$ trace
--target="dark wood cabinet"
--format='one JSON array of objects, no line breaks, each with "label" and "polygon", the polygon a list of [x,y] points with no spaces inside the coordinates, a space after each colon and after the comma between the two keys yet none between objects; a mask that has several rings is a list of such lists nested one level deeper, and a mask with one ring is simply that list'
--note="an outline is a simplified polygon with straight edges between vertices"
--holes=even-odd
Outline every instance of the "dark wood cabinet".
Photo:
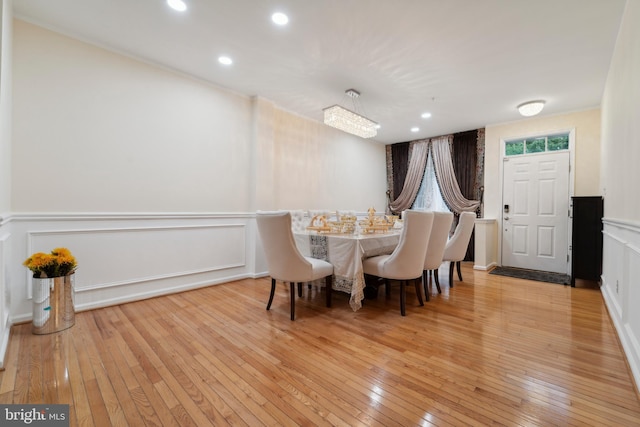
[{"label": "dark wood cabinet", "polygon": [[603,198],[599,196],[590,196],[588,197],[572,197],[572,241],[571,250],[572,254],[571,259],[571,287],[575,286],[575,279],[583,279],[593,281],[600,281],[602,270],[602,256],[603,238],[602,234],[603,202]]}]

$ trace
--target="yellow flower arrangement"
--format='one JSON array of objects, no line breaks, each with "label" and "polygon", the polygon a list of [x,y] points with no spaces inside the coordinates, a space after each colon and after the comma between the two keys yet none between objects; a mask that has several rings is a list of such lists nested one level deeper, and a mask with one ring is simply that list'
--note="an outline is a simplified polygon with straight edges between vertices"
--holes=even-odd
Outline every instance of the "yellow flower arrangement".
[{"label": "yellow flower arrangement", "polygon": [[40,252],[34,254],[25,260],[23,264],[33,272],[33,278],[48,278],[64,276],[68,275],[74,272],[77,266],[77,261],[67,248],[56,248],[49,254]]}]

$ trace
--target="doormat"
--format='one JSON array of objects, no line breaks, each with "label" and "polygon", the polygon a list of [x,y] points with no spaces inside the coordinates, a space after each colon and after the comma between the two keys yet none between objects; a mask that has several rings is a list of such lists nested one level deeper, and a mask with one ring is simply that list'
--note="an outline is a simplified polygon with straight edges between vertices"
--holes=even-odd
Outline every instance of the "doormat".
[{"label": "doormat", "polygon": [[569,275],[557,273],[541,271],[507,267],[497,267],[491,270],[489,274],[492,274],[517,278],[553,283],[567,285],[571,283],[571,279]]}]

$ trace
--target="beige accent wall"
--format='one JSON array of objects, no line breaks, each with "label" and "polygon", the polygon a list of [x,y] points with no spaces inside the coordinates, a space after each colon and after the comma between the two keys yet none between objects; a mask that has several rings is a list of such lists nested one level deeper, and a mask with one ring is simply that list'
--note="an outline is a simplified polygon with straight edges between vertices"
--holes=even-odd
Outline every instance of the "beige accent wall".
[{"label": "beige accent wall", "polygon": [[600,109],[582,111],[546,117],[536,117],[503,124],[486,126],[485,141],[485,196],[484,217],[498,219],[500,215],[502,192],[502,182],[500,174],[501,141],[530,136],[551,134],[557,132],[575,130],[575,181],[574,196],[587,196],[600,195],[600,185],[599,181],[600,167]]},{"label": "beige accent wall", "polygon": [[279,170],[275,173],[274,186],[277,196],[277,208],[302,209],[354,210],[360,212],[366,212],[368,208],[373,207],[379,212],[384,212],[386,207],[386,154],[384,145],[359,138],[317,122],[277,109],[274,114],[274,128],[273,163]]},{"label": "beige accent wall", "polygon": [[384,145],[350,135],[322,124],[279,109],[268,100],[257,97],[254,101],[254,111],[257,118],[256,129],[256,189],[255,210],[295,209],[312,210],[353,210],[365,213],[369,207],[373,207],[379,212],[384,212],[386,207],[386,157]]}]

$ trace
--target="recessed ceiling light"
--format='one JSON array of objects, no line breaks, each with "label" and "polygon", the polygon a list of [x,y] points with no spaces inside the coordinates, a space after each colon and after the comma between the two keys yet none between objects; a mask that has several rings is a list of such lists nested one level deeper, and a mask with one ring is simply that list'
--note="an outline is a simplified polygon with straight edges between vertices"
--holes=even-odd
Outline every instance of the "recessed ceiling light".
[{"label": "recessed ceiling light", "polygon": [[381,127],[381,125],[380,124],[376,124],[375,127],[376,129],[380,129]]},{"label": "recessed ceiling light", "polygon": [[414,133],[419,131],[420,129],[417,127],[412,127],[411,130],[411,132],[415,132]]},{"label": "recessed ceiling light", "polygon": [[182,0],[167,0],[167,4],[173,9],[180,12],[184,11],[188,8],[187,7],[186,3]]},{"label": "recessed ceiling light", "polygon": [[275,12],[271,17],[273,22],[278,25],[283,26],[287,24],[289,20],[288,16],[283,13],[279,12]]},{"label": "recessed ceiling light", "polygon": [[233,62],[231,58],[226,56],[220,56],[218,59],[219,63],[220,63],[224,65],[231,65]]},{"label": "recessed ceiling light", "polygon": [[431,113],[427,112],[425,112],[421,114],[421,117],[427,119],[425,118],[429,118],[431,117]]}]

